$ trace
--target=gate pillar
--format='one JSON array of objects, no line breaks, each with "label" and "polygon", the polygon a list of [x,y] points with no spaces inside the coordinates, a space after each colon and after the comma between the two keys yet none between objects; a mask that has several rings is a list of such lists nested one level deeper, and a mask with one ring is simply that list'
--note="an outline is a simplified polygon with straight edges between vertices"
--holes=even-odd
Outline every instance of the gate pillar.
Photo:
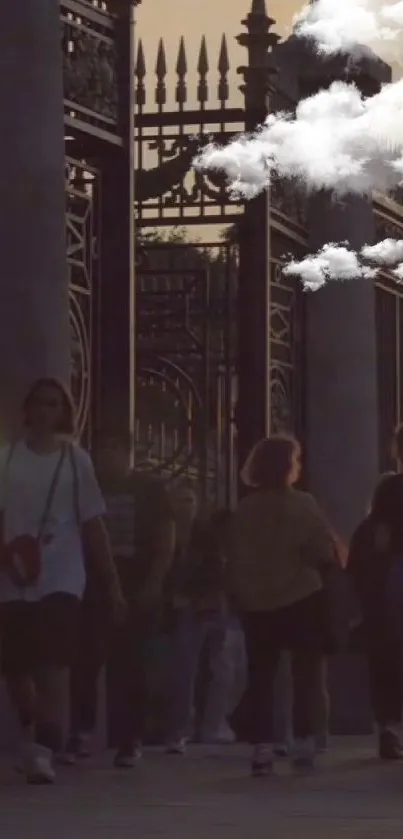
[{"label": "gate pillar", "polygon": [[53,0],[21,0],[17,3],[5,3],[1,13],[0,42],[1,175],[0,227],[1,279],[0,338],[0,421],[2,433],[15,432],[21,397],[36,377],[54,374],[68,382],[70,374],[70,330],[65,228],[64,139],[62,63],[59,6]]},{"label": "gate pillar", "polygon": [[[346,283],[330,282],[322,289],[306,296],[307,428],[307,476],[309,488],[316,496],[338,531],[347,539],[365,514],[379,473],[377,351],[375,307],[375,285],[371,280],[357,279]],[[310,249],[314,252],[326,243],[347,241],[350,247],[358,251],[365,245],[375,242],[375,227],[372,200],[361,196],[348,195],[340,201],[333,195],[323,192],[312,195],[310,202]],[[335,79],[343,77],[344,61],[334,61],[330,68],[310,53],[304,55],[304,45],[299,44],[302,55],[298,64],[307,75],[300,79],[302,96],[327,87]],[[366,96],[378,91],[381,83],[388,80],[389,68],[381,62],[368,59],[356,70],[354,81]]]},{"label": "gate pillar", "polygon": [[[270,230],[269,208],[270,202],[269,190],[246,203],[239,231],[240,261],[238,297],[238,359],[239,387],[237,413],[238,445],[239,464],[242,465],[251,447],[270,431],[270,293],[269,270]],[[245,131],[253,131],[267,117],[272,76],[275,72],[270,53],[279,38],[270,31],[274,21],[267,16],[265,0],[253,0],[251,10],[243,22],[247,30],[237,38],[238,42],[248,50],[248,64],[238,70],[244,80],[241,89],[245,98]]]},{"label": "gate pillar", "polygon": [[135,279],[134,196],[134,4],[131,0],[115,0],[114,9],[118,16],[116,25],[118,86],[118,108],[119,132],[123,142],[123,146],[109,151],[99,163],[101,171],[101,203],[102,207],[101,228],[102,232],[101,255],[102,289],[100,303],[100,333],[102,337],[99,349],[99,386],[96,409],[96,432],[106,426],[112,426],[125,434],[133,436],[134,424],[135,362]]}]

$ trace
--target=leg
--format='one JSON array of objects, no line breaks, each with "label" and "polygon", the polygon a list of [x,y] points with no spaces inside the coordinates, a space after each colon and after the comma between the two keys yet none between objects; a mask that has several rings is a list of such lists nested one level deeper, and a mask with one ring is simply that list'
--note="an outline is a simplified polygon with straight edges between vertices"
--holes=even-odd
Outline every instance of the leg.
[{"label": "leg", "polygon": [[252,770],[254,774],[264,774],[270,770],[274,735],[273,728],[273,714],[274,682],[279,663],[280,651],[274,647],[271,623],[271,616],[264,613],[249,613],[243,616],[243,622],[248,660],[249,688],[249,703],[251,719],[251,741],[255,746]]},{"label": "leg", "polygon": [[169,703],[170,707],[168,737],[168,750],[177,752],[188,735],[193,705],[198,666],[201,652],[206,635],[206,625],[202,618],[197,616],[190,609],[179,612],[172,636],[172,647],[170,696]]},{"label": "leg", "polygon": [[392,760],[401,759],[403,755],[397,731],[401,721],[402,711],[402,686],[401,663],[402,653],[400,648],[381,648],[374,645],[369,655],[369,670],[372,705],[376,722],[379,730],[379,751],[382,758]]},{"label": "leg", "polygon": [[35,746],[33,750],[30,765],[27,770],[27,780],[32,783],[48,783],[54,780],[53,758],[61,749],[64,723],[68,706],[69,690],[69,670],[75,658],[79,620],[79,601],[69,595],[57,594],[48,597],[36,604],[32,627],[35,646],[33,650],[33,674],[36,690],[37,702]]},{"label": "leg", "polygon": [[32,623],[31,606],[20,602],[6,604],[2,610],[2,624],[1,629],[2,651],[2,668],[10,703],[18,718],[22,733],[17,766],[18,771],[24,771],[27,756],[31,751],[35,733],[35,726],[37,710],[37,701],[36,690],[31,671],[32,659],[32,637],[31,627]]},{"label": "leg", "polygon": [[125,625],[119,629],[115,639],[113,654],[114,659],[111,671],[115,692],[116,731],[117,751],[115,762],[116,768],[131,768],[141,756],[145,732],[148,707],[148,648],[155,635],[153,616],[131,615]]},{"label": "leg", "polygon": [[307,764],[312,762],[314,757],[315,745],[314,739],[317,732],[317,712],[322,680],[322,655],[316,651],[304,650],[297,653],[292,658],[294,690],[293,723],[296,744],[296,761],[301,764]]},{"label": "leg", "polygon": [[316,737],[316,744],[318,752],[326,752],[328,746],[329,730],[330,708],[330,698],[327,685],[328,665],[327,657],[323,656],[321,660],[321,668],[319,690],[317,701]]},{"label": "leg", "polygon": [[37,670],[34,677],[36,686],[38,703],[36,726],[36,742],[45,749],[49,750],[53,755],[61,752],[66,708],[68,702],[69,688],[69,671],[67,667],[60,668],[44,666]]},{"label": "leg", "polygon": [[84,602],[81,608],[78,654],[70,673],[70,735],[69,742],[63,756],[63,762],[71,764],[75,762],[76,757],[88,757],[90,753],[90,741],[96,727],[98,698],[98,686],[100,673],[106,661],[109,632],[101,604]]},{"label": "leg", "polygon": [[274,728],[275,750],[276,755],[280,757],[284,757],[288,754],[292,739],[292,716],[293,694],[293,684],[291,662],[291,655],[288,651],[281,654],[280,662],[274,687]]},{"label": "leg", "polygon": [[234,671],[234,632],[230,629],[225,615],[220,612],[211,616],[207,626],[206,642],[208,659],[209,677],[205,707],[203,716],[202,737],[202,742],[215,742],[230,743],[234,742],[235,736],[228,725],[227,717],[231,709],[231,695],[233,691]]}]

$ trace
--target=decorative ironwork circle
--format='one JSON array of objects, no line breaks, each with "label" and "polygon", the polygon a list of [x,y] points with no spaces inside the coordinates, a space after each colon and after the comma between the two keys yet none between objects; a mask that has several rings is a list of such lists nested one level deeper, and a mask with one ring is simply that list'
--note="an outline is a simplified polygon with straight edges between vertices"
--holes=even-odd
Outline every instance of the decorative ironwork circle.
[{"label": "decorative ironwork circle", "polygon": [[190,376],[176,364],[166,359],[154,357],[148,366],[145,360],[137,370],[137,395],[136,404],[137,426],[135,445],[137,465],[148,472],[168,472],[170,479],[177,477],[188,468],[199,448],[201,403],[199,395]]},{"label": "decorative ironwork circle", "polygon": [[71,345],[71,387],[77,414],[77,429],[79,436],[83,434],[89,421],[90,401],[90,350],[86,324],[79,302],[72,292],[70,298],[70,323]]}]

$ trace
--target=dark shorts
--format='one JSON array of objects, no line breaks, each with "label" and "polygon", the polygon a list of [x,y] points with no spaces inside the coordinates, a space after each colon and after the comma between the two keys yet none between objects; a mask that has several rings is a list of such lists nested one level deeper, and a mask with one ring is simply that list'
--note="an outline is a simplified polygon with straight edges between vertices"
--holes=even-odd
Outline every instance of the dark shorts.
[{"label": "dark shorts", "polygon": [[6,603],[1,606],[1,636],[2,670],[5,675],[28,673],[43,668],[61,669],[71,666],[76,657],[79,620],[80,614],[80,601],[72,595],[58,593],[49,596],[38,602],[28,603],[22,601]]}]

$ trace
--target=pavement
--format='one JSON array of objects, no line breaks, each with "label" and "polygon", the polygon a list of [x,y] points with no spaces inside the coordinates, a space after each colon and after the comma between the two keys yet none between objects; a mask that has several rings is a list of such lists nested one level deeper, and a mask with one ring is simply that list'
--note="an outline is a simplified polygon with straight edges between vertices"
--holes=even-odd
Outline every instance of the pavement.
[{"label": "pavement", "polygon": [[112,769],[110,755],[95,758],[88,764],[60,770],[55,787],[29,788],[12,770],[12,762],[2,758],[0,762],[0,839],[124,839],[269,839],[383,839],[401,839],[403,828],[403,764],[381,765],[374,755],[374,744],[368,739],[343,738],[333,742],[329,754],[323,757],[315,770],[307,774],[295,774],[287,762],[278,762],[274,776],[267,779],[251,779],[248,773],[248,749],[242,746],[192,748],[186,757],[165,755],[159,750],[150,750],[136,770],[119,772]]}]

